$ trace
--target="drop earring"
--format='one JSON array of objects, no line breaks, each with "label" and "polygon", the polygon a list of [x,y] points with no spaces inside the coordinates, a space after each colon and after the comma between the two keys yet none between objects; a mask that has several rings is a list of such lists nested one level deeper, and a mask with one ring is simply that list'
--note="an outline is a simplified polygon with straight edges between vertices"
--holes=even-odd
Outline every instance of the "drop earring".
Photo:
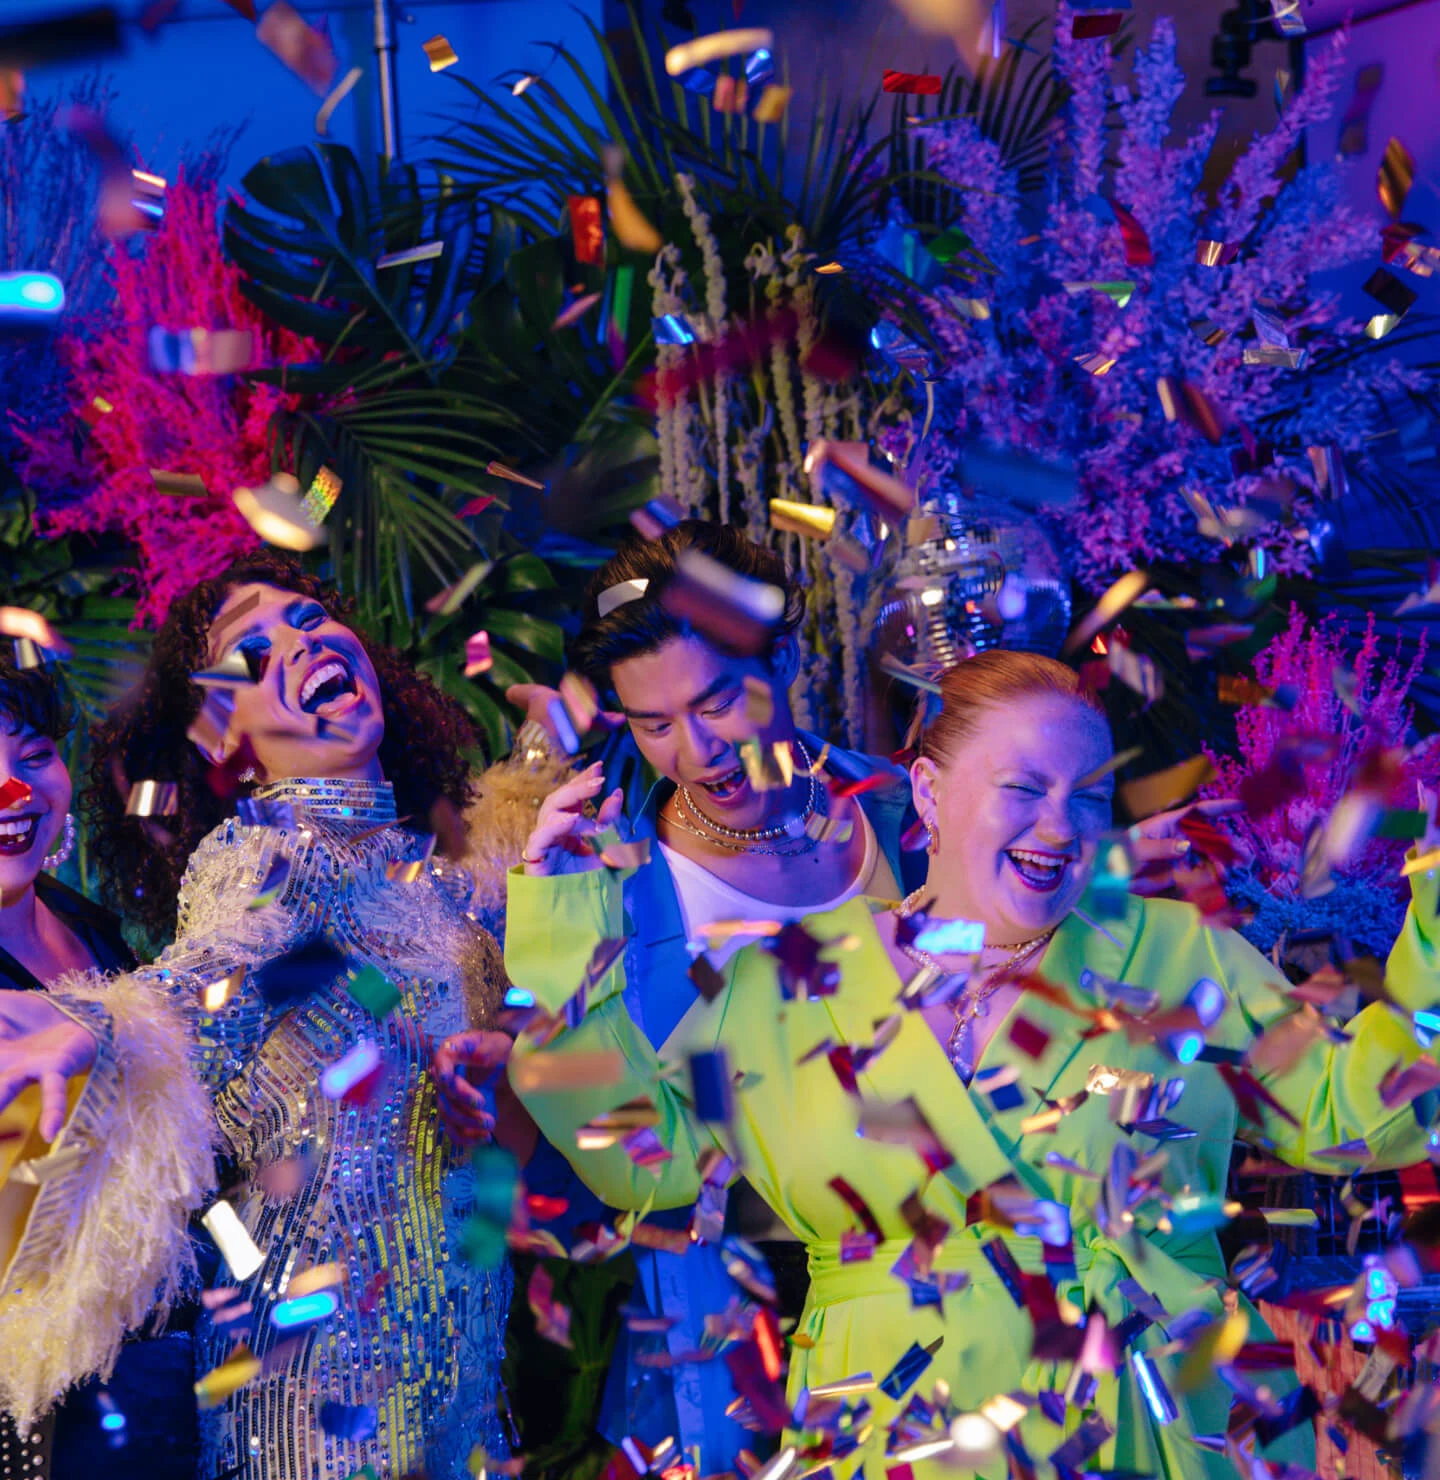
[{"label": "drop earring", "polygon": [[65,817],[63,835],[57,850],[43,859],[42,869],[57,869],[67,861],[73,852],[76,839],[76,826],[73,814],[67,812]]},{"label": "drop earring", "polygon": [[933,822],[926,820],[924,824],[928,839],[927,851],[932,857],[938,853],[940,842],[938,830]]},{"label": "drop earring", "polygon": [[238,775],[238,781],[243,784],[253,783],[258,780],[258,774],[255,766],[249,766]]}]

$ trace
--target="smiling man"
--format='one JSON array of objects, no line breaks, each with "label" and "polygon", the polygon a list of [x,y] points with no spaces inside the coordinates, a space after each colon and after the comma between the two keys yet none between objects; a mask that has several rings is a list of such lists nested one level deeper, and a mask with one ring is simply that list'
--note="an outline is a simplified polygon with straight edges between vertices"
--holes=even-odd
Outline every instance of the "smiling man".
[{"label": "smiling man", "polygon": [[[702,937],[705,925],[721,920],[797,920],[861,894],[897,900],[923,880],[925,853],[901,851],[901,837],[913,814],[904,772],[886,761],[836,749],[797,729],[788,696],[800,664],[795,632],[804,616],[804,593],[777,555],[750,541],[732,526],[689,519],[653,541],[632,537],[596,575],[587,593],[584,623],[570,651],[571,668],[593,681],[603,702],[621,711],[639,754],[658,778],[628,819],[633,836],[653,839],[650,863],[624,881],[624,905],[631,932],[625,955],[627,1006],[653,1046],[660,1048],[696,998],[687,943]],[[652,1443],[673,1433],[687,1455],[699,1451],[701,1475],[728,1469],[747,1435],[724,1415],[734,1394],[724,1362],[683,1360],[669,1370],[636,1363],[635,1337],[622,1330],[603,1417],[604,1431],[616,1441],[628,1433]],[[683,585],[686,552],[698,552],[734,575],[784,592],[783,611],[759,652],[736,652],[679,615],[665,593]],[[717,1250],[701,1245],[681,1256],[636,1248],[639,1288],[650,1311],[675,1322],[664,1338],[673,1358],[702,1347],[706,1312],[720,1312],[739,1288],[727,1277]],[[532,1190],[553,1178],[558,1191],[571,1175],[552,1149],[544,1146],[526,1171]],[[623,743],[607,755],[606,776],[612,784],[634,766],[634,749]],[[539,720],[554,695],[550,690],[524,689],[509,694]],[[747,937],[737,936],[706,954],[722,974]],[[793,779],[773,774],[777,745],[794,759]],[[834,795],[879,772],[882,780],[848,799]],[[651,1217],[683,1229],[689,1212]],[[575,1202],[590,1195],[572,1181],[567,1187]]]}]

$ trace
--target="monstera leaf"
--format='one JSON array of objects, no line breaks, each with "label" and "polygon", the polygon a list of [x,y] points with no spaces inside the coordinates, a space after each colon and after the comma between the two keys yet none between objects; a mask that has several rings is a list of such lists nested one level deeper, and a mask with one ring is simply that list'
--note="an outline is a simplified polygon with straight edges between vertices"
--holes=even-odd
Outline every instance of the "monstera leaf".
[{"label": "monstera leaf", "polygon": [[[246,276],[242,292],[270,317],[326,347],[327,363],[344,348],[403,353],[434,382],[451,352],[445,340],[468,298],[467,270],[475,228],[474,204],[441,178],[424,191],[416,168],[391,164],[373,198],[354,154],[342,145],[318,144],[263,158],[242,180],[249,201],[233,201],[226,212],[225,250]],[[438,256],[381,266],[388,256],[438,246]],[[291,369],[286,381],[308,389],[303,370],[297,382]]]}]

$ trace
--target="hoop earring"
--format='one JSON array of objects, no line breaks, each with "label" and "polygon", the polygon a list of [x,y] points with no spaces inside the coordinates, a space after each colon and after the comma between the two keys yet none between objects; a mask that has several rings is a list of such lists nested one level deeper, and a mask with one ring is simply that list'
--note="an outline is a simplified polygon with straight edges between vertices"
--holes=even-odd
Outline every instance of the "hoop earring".
[{"label": "hoop earring", "polygon": [[42,868],[49,870],[58,868],[68,860],[74,849],[76,838],[76,824],[72,813],[67,812],[64,824],[63,837],[56,851],[43,859]]},{"label": "hoop earring", "polygon": [[939,850],[940,840],[937,826],[932,822],[926,820],[924,824],[928,839],[927,851],[930,856],[936,855]]}]

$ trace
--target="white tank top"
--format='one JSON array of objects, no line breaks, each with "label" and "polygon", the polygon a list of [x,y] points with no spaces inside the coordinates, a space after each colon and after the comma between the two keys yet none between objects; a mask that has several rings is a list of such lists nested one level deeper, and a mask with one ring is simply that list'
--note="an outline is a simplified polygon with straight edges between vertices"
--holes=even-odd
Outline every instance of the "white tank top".
[{"label": "white tank top", "polygon": [[[827,901],[805,905],[783,905],[754,896],[733,886],[693,860],[661,842],[659,846],[672,872],[688,941],[698,941],[703,926],[724,920],[773,920],[786,923],[831,910],[860,894],[867,894],[884,899],[898,898],[899,890],[887,859],[881,852],[873,827],[862,809],[857,807],[865,843],[863,860],[854,880],[845,890]],[[717,968],[743,946],[760,937],[735,936],[706,953]]]}]

